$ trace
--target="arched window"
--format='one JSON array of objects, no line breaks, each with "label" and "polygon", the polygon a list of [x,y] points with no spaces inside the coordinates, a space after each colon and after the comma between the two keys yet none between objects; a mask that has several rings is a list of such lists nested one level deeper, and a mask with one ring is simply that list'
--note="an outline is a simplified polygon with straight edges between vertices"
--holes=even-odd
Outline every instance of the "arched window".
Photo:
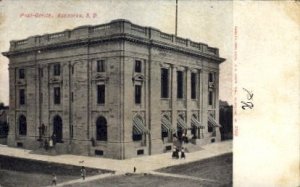
[{"label": "arched window", "polygon": [[53,132],[52,136],[55,140],[57,142],[62,142],[63,134],[63,125],[61,117],[58,115],[56,115],[53,119]]},{"label": "arched window", "polygon": [[26,117],[23,115],[22,114],[19,118],[19,135],[26,135],[27,133],[27,126]]},{"label": "arched window", "polygon": [[105,118],[101,116],[99,117],[98,118],[96,122],[96,140],[103,141],[107,141],[107,122],[106,118]]}]

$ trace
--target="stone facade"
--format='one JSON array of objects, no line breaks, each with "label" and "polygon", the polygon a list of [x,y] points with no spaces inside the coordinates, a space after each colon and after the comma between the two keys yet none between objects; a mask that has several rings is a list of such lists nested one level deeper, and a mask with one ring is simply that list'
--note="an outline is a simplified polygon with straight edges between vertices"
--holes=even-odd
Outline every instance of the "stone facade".
[{"label": "stone facade", "polygon": [[[47,140],[54,134],[60,137],[54,148],[57,153],[67,153],[87,155],[102,155],[109,158],[124,159],[142,155],[158,154],[166,151],[180,135],[176,131],[180,115],[187,127],[182,133],[191,138],[192,115],[201,124],[201,128],[197,127],[193,140],[195,144],[201,145],[220,140],[219,128],[215,125],[209,133],[209,115],[218,120],[219,64],[225,60],[219,57],[218,50],[202,43],[198,43],[161,32],[157,29],[135,25],[126,20],[116,20],[106,24],[95,26],[83,26],[58,33],[30,37],[24,40],[10,42],[10,51],[2,53],[9,58],[10,104],[9,120],[10,130],[8,137],[8,145],[23,147],[27,149],[38,149],[40,145],[41,133],[41,125],[45,126],[42,138]],[[167,117],[173,129],[169,129],[162,138],[162,116]],[[142,133],[134,133],[142,123],[145,127]],[[167,84],[162,86],[162,70],[165,69],[164,80]],[[140,135],[135,142],[133,139],[133,134]],[[105,129],[97,129],[99,122]],[[166,89],[164,98],[162,98],[162,89]],[[178,92],[178,84],[182,90]],[[26,133],[23,128],[25,123]]]}]

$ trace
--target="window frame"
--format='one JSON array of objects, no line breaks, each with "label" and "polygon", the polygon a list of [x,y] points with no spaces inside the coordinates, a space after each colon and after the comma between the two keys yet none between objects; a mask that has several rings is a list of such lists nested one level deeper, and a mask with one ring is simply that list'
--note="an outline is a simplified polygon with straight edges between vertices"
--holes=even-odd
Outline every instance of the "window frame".
[{"label": "window frame", "polygon": [[97,103],[98,105],[102,105],[105,104],[105,98],[106,100],[105,95],[106,90],[105,86],[106,88],[105,84],[98,84],[97,87]]},{"label": "window frame", "polygon": [[198,75],[197,77],[198,74],[193,72],[191,74],[191,99],[197,99],[197,87],[198,83],[197,79]]},{"label": "window frame", "polygon": [[135,73],[142,73],[142,61],[140,60],[135,60],[135,68],[134,69]]},{"label": "window frame", "polygon": [[182,71],[177,71],[177,99],[184,99],[184,72]]},{"label": "window frame", "polygon": [[161,68],[161,98],[165,99],[169,98],[169,84],[170,76],[169,69],[167,68]]},{"label": "window frame", "polygon": [[[27,134],[27,121],[26,116],[22,115],[20,115],[18,119],[19,133],[20,136],[26,136]],[[21,124],[21,116],[24,120],[25,121],[22,121],[23,123]]]},{"label": "window frame", "polygon": [[18,71],[18,75],[19,79],[25,79],[25,69],[24,68],[20,68]]},{"label": "window frame", "polygon": [[[96,141],[107,141],[108,139],[108,132],[107,119],[103,116],[99,116],[96,121]],[[102,122],[106,121],[105,122],[104,124],[100,124],[100,121],[98,120],[105,120]]]},{"label": "window frame", "polygon": [[60,105],[61,103],[61,90],[59,86],[55,86],[53,89],[54,98],[53,102],[54,100],[54,105]]},{"label": "window frame", "polygon": [[26,103],[26,93],[24,88],[20,88],[22,89],[19,89],[19,105],[25,105]]},{"label": "window frame", "polygon": [[214,77],[215,79],[214,74],[213,72],[209,72],[208,77],[208,82],[214,82]]},{"label": "window frame", "polygon": [[53,66],[53,75],[56,76],[60,76],[61,74],[61,64],[59,63],[55,63]]},{"label": "window frame", "polygon": [[134,101],[135,99],[135,104],[142,104],[142,85],[135,85],[134,88],[135,91],[134,96],[135,96]]},{"label": "window frame", "polygon": [[209,106],[213,106],[214,104],[214,94],[212,90],[209,90],[208,95],[208,104]]},{"label": "window frame", "polygon": [[96,69],[98,73],[101,73],[106,72],[106,61],[102,59],[103,60],[97,60],[96,65],[97,66]]}]

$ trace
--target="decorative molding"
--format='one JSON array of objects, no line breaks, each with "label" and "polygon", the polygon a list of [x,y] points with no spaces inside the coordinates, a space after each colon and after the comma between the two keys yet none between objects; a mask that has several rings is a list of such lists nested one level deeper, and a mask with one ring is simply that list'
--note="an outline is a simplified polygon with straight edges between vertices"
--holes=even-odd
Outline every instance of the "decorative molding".
[{"label": "decorative molding", "polygon": [[52,84],[59,84],[63,82],[59,76],[59,78],[57,77],[52,77],[51,79],[50,77],[49,83]]},{"label": "decorative molding", "polygon": [[177,111],[177,116],[182,115],[184,118],[185,120],[186,116],[186,111]]},{"label": "decorative molding", "polygon": [[202,70],[197,68],[192,67],[188,67],[188,70],[192,73],[198,73]]},{"label": "decorative molding", "polygon": [[47,45],[41,46],[37,46],[26,48],[14,49],[13,51],[5,52],[2,53],[3,55],[8,57],[14,55],[20,55],[26,53],[31,53],[32,51],[45,50],[55,50],[64,48],[69,47],[76,47],[80,46],[91,45],[100,43],[105,42],[119,40],[117,41],[124,40],[135,43],[149,45],[153,47],[157,47],[162,49],[166,49],[179,52],[202,57],[207,59],[211,59],[213,61],[217,63],[221,63],[227,59],[221,58],[218,56],[207,53],[200,51],[192,50],[188,48],[179,46],[174,44],[175,43],[167,43],[161,42],[157,40],[149,40],[149,38],[140,38],[136,36],[131,35],[127,33],[121,33],[114,36],[98,37],[96,37],[91,39],[87,38],[80,41],[75,40],[71,40],[65,41],[58,43],[50,43]]},{"label": "decorative molding", "polygon": [[94,76],[92,80],[95,81],[102,81],[106,82],[110,79],[106,76],[106,73],[104,72],[102,73],[98,73]]},{"label": "decorative molding", "polygon": [[20,79],[16,81],[16,85],[19,86],[26,86],[26,81],[24,80],[20,80]]},{"label": "decorative molding", "polygon": [[145,123],[146,123],[145,118],[145,112],[143,111],[134,111],[133,114],[132,120],[133,119],[137,116],[143,117],[142,118],[144,122]]},{"label": "decorative molding", "polygon": [[180,66],[175,66],[176,70],[179,71],[185,71],[186,69],[186,67]]},{"label": "decorative molding", "polygon": [[165,115],[169,117],[169,119],[171,119],[172,113],[170,110],[164,111],[163,109],[161,112],[161,117]]},{"label": "decorative molding", "polygon": [[160,65],[161,69],[162,68],[170,69],[171,67],[171,65],[167,63],[161,62]]},{"label": "decorative molding", "polygon": [[143,74],[139,73],[135,73],[132,79],[135,81],[145,81],[145,76]]},{"label": "decorative molding", "polygon": [[216,88],[215,87],[215,82],[208,82],[208,87],[212,89]]}]

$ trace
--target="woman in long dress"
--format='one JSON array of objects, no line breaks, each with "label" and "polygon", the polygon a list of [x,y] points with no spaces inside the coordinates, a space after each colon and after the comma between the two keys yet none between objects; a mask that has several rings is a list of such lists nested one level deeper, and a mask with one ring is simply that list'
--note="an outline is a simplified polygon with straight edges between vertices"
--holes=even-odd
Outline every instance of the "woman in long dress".
[{"label": "woman in long dress", "polygon": [[181,151],[181,158],[184,158],[185,160],[185,155],[184,148],[182,148]]}]

